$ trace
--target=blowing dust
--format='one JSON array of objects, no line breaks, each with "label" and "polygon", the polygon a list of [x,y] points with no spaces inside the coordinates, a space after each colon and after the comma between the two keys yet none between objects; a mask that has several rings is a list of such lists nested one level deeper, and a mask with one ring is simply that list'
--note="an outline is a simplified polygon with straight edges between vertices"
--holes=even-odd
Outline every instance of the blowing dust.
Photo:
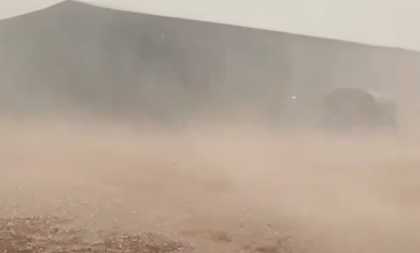
[{"label": "blowing dust", "polygon": [[[2,219],[53,216],[74,220],[73,226],[87,231],[113,229],[117,231],[156,233],[170,240],[183,243],[195,252],[368,252],[419,252],[420,244],[416,238],[420,230],[420,186],[418,182],[420,158],[417,154],[418,144],[407,140],[397,142],[392,139],[370,137],[334,138],[312,133],[280,134],[254,126],[233,125],[216,127],[192,125],[179,132],[171,132],[152,127],[89,124],[75,121],[3,121],[1,125],[1,153],[0,202]],[[172,252],[163,243],[160,249],[156,244],[151,252]],[[4,236],[0,244],[14,250],[11,243],[6,244]]]}]

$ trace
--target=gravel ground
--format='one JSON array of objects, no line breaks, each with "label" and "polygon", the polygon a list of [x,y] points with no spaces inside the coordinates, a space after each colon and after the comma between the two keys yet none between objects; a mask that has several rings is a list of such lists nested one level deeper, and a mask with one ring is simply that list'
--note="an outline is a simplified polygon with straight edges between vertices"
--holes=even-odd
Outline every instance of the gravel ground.
[{"label": "gravel ground", "polygon": [[193,127],[182,133],[171,133],[148,129],[98,126],[64,122],[4,122],[2,126],[0,194],[0,253],[65,252],[209,252],[354,253],[420,252],[420,244],[416,237],[420,230],[420,170],[419,143],[415,137],[398,142],[385,138],[366,138],[358,137],[335,139],[306,134],[284,136],[254,127]]}]

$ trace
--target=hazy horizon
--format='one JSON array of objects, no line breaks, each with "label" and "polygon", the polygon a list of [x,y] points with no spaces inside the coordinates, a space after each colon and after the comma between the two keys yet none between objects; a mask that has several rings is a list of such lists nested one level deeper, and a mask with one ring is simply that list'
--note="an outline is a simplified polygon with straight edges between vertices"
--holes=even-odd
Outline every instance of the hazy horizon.
[{"label": "hazy horizon", "polygon": [[[420,4],[412,0],[397,1],[359,0],[352,1],[336,0],[298,1],[288,2],[284,1],[254,0],[241,3],[241,8],[236,8],[237,0],[216,1],[194,0],[183,0],[171,1],[161,0],[149,1],[127,0],[81,0],[83,2],[104,7],[142,13],[204,21],[277,31],[318,37],[335,39],[388,47],[396,47],[413,50],[420,50],[420,38],[414,25],[420,10]],[[34,0],[30,2],[19,1],[0,3],[0,19],[4,19],[38,10],[62,2],[61,0]]]}]

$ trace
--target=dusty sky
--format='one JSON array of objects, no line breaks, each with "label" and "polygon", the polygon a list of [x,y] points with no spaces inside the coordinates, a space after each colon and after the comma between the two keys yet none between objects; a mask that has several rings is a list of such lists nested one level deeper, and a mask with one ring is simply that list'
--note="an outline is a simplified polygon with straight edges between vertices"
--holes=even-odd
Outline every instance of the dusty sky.
[{"label": "dusty sky", "polygon": [[[416,24],[419,20],[420,2],[416,0],[300,0],[225,0],[221,1],[203,0],[155,0],[151,1],[139,0],[83,0],[82,2],[118,9],[168,16],[238,25],[314,36],[360,42],[370,44],[420,50],[420,35]],[[9,0],[0,2],[0,18],[6,18],[36,10],[63,1],[59,0]]]}]

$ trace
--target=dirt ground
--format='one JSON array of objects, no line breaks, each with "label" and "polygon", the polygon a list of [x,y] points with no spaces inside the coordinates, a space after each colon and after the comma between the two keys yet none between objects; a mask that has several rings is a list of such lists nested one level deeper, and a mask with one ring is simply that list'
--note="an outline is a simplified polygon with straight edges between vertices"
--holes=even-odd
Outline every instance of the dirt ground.
[{"label": "dirt ground", "polygon": [[231,126],[206,127],[194,125],[178,133],[149,128],[78,123],[65,121],[55,122],[3,121],[1,125],[0,216],[0,252],[16,253],[149,252],[205,252],[320,253],[420,253],[420,242],[417,237],[420,232],[420,165],[420,138],[403,138],[399,140],[377,137],[366,138],[360,137],[334,138],[309,133],[283,134],[257,127]]}]

